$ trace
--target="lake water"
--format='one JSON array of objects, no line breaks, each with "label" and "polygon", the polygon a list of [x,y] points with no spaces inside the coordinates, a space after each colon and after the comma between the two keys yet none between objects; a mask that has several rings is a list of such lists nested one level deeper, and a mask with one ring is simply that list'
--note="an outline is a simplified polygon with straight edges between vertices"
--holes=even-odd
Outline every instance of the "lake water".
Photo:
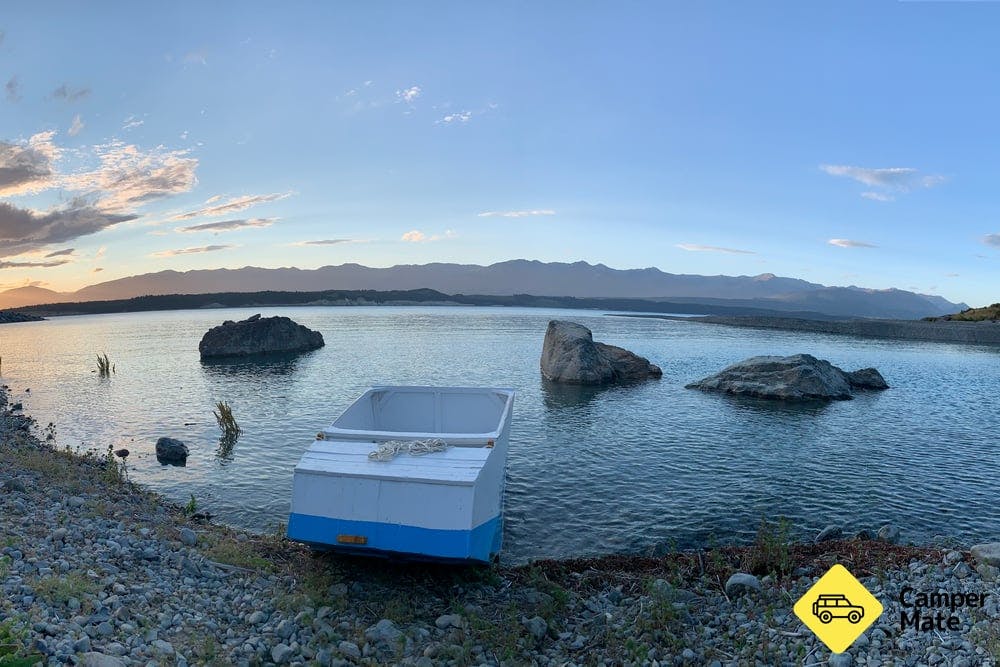
[{"label": "lake water", "polygon": [[[371,384],[505,385],[517,389],[508,470],[505,560],[631,552],[750,540],[761,517],[787,516],[802,537],[834,522],[855,529],[892,521],[914,542],[950,535],[966,543],[1000,537],[995,475],[1000,466],[1000,349],[741,329],[687,322],[607,316],[599,312],[505,308],[305,307],[299,308],[184,311],[72,317],[0,326],[3,380],[41,425],[55,422],[59,447],[128,447],[130,477],[183,504],[190,496],[224,522],[257,530],[271,529],[288,516],[292,469],[317,432]],[[684,385],[750,355],[808,352],[847,369],[876,365],[893,388],[826,405],[790,406],[684,390]],[[662,365],[663,379],[634,386],[596,390],[548,387],[539,377],[538,358],[548,319],[572,319],[592,329],[596,339],[628,348]],[[262,363],[202,364],[196,348],[204,331],[226,319],[241,319],[255,313],[288,315],[325,335],[326,347],[294,358]],[[217,400],[228,400],[245,432],[231,453],[220,452],[212,410]],[[164,467],[155,461],[154,441],[165,434],[185,441],[192,451],[186,468]],[[109,380],[93,374],[95,353],[107,351],[118,370]]]}]

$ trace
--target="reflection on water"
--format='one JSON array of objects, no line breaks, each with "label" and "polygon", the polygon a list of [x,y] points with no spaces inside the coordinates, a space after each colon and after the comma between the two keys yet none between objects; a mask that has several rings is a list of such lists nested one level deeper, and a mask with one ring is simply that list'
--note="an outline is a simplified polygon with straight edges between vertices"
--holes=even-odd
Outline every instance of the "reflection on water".
[{"label": "reflection on water", "polygon": [[[319,307],[265,310],[262,315],[287,315],[324,335],[326,348],[290,357],[201,362],[197,350],[201,335],[224,319],[241,320],[260,309],[168,312],[58,318],[49,321],[0,326],[4,381],[39,423],[56,422],[58,447],[128,448],[130,476],[184,505],[193,496],[220,519],[256,530],[268,530],[287,518],[293,468],[316,434],[371,384],[501,385],[517,389],[507,482],[505,559],[583,555],[751,539],[761,517],[788,516],[801,535],[835,522],[853,529],[891,521],[902,527],[906,539],[920,540],[939,534],[960,536],[963,541],[995,539],[1000,527],[993,487],[981,475],[1000,466],[1000,453],[991,434],[1000,433],[1000,350],[739,329],[677,321],[608,317],[595,312],[491,308]],[[893,388],[842,402],[791,405],[687,390],[683,386],[750,355],[808,352],[845,368],[878,367]],[[538,360],[548,320],[569,319],[591,327],[597,339],[631,349],[664,368],[662,380],[605,388],[553,385],[541,379]],[[177,437],[191,449],[185,467],[161,466],[155,459],[154,442],[161,436]],[[228,401],[243,431],[238,440],[222,441],[213,411],[220,400]],[[105,379],[93,374],[95,352],[107,350],[118,371]]]},{"label": "reflection on water", "polygon": [[200,362],[203,370],[207,375],[237,379],[250,380],[262,377],[278,378],[292,375],[296,370],[299,358],[312,352],[301,353],[278,353],[270,355],[262,355],[242,357],[201,359]]}]

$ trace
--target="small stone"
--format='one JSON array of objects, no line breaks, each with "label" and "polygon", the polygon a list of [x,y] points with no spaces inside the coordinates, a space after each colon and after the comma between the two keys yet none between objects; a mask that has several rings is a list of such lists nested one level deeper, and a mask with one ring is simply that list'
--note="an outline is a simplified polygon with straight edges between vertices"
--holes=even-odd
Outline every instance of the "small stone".
[{"label": "small stone", "polygon": [[853,658],[851,654],[846,652],[844,653],[835,653],[830,656],[828,663],[829,667],[850,667],[853,663]]},{"label": "small stone", "polygon": [[182,527],[179,531],[179,536],[182,543],[188,546],[195,546],[197,543],[197,536],[194,531],[186,527]]},{"label": "small stone", "polygon": [[523,619],[522,623],[532,636],[539,641],[545,637],[548,631],[548,625],[546,621],[539,616],[535,616],[529,619]]},{"label": "small stone", "polygon": [[171,643],[161,639],[157,639],[152,642],[152,646],[158,653],[169,656],[174,654],[175,650]]},{"label": "small stone", "polygon": [[693,650],[689,648],[685,648],[683,651],[681,656],[683,660],[688,661],[692,661],[696,659],[696,654]]},{"label": "small stone", "polygon": [[263,623],[267,620],[267,615],[263,611],[257,610],[250,614],[247,619],[247,622],[253,625],[259,625]]},{"label": "small stone", "polygon": [[76,508],[80,507],[84,504],[85,500],[81,497],[77,496],[72,496],[67,499],[67,505],[70,507]]},{"label": "small stone", "polygon": [[462,628],[462,617],[457,614],[446,614],[438,617],[435,622],[436,627],[440,629],[457,628]]},{"label": "small stone", "polygon": [[964,559],[963,558],[963,553],[954,550],[949,552],[944,556],[944,560],[945,564],[953,565]]},{"label": "small stone", "polygon": [[86,653],[91,651],[91,641],[89,636],[85,636],[78,640],[73,643],[73,651],[76,653]]},{"label": "small stone", "polygon": [[971,556],[978,562],[987,565],[996,567],[1000,565],[1000,542],[986,543],[973,546],[970,551]]},{"label": "small stone", "polygon": [[876,539],[894,544],[899,542],[900,536],[900,529],[892,524],[886,524],[879,528]]},{"label": "small stone", "polygon": [[289,619],[284,619],[278,623],[275,632],[281,639],[287,639],[292,636],[295,630],[294,624]]},{"label": "small stone", "polygon": [[338,646],[338,649],[340,653],[347,657],[360,660],[361,654],[360,648],[355,643],[348,641],[341,641]]},{"label": "small stone", "polygon": [[271,648],[271,656],[273,661],[277,664],[283,664],[289,661],[294,651],[288,644],[281,643]]},{"label": "small stone", "polygon": [[64,541],[68,534],[68,530],[65,528],[59,528],[52,532],[52,537],[53,541]]},{"label": "small stone", "polygon": [[842,537],[843,533],[841,526],[832,525],[828,525],[818,533],[814,539],[815,543],[839,539]]},{"label": "small stone", "polygon": [[746,593],[753,592],[760,593],[762,589],[761,584],[757,577],[747,573],[737,572],[730,576],[725,585],[725,592],[727,596],[731,598],[739,596]]},{"label": "small stone", "polygon": [[85,652],[80,657],[80,665],[83,667],[125,667],[125,663],[119,658],[107,655],[97,652]]},{"label": "small stone", "polygon": [[365,636],[368,641],[378,644],[386,644],[393,645],[402,636],[402,632],[397,628],[394,622],[388,619],[382,619],[365,631]]}]

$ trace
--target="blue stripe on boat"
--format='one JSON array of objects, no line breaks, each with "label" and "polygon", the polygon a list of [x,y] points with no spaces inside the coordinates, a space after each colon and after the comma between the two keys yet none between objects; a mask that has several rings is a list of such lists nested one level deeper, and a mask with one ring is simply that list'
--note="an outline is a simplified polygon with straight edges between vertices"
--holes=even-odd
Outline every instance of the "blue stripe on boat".
[{"label": "blue stripe on boat", "polygon": [[[295,513],[290,513],[287,534],[290,539],[319,546],[354,552],[378,551],[391,552],[434,558],[447,559],[488,561],[500,551],[502,536],[501,516],[497,516],[470,530],[431,529],[404,525],[340,519]],[[368,539],[365,545],[349,544],[338,544],[337,535],[363,536]]]}]

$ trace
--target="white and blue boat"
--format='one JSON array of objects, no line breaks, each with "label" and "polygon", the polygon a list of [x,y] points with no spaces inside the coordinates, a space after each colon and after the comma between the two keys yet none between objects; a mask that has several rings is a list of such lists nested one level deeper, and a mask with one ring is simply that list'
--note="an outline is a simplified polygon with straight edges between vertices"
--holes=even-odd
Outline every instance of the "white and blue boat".
[{"label": "white and blue boat", "polygon": [[504,482],[514,395],[512,389],[409,386],[379,386],[364,392],[330,427],[320,432],[295,468],[288,537],[316,548],[375,554],[393,554],[417,558],[488,562],[501,550]]}]

